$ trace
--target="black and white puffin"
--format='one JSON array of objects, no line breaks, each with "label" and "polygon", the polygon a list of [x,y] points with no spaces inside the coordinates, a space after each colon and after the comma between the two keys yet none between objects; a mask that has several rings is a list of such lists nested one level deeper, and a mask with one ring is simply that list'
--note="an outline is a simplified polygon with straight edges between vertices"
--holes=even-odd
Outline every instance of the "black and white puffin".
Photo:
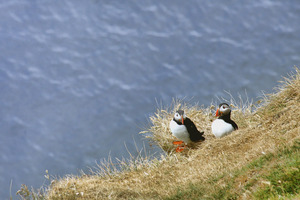
[{"label": "black and white puffin", "polygon": [[[199,132],[197,129],[195,124],[187,117],[186,116],[183,110],[179,110],[174,114],[174,118],[170,121],[170,129],[172,133],[172,135],[182,141],[173,142],[173,144],[175,144],[179,145],[183,143],[188,144],[192,142],[197,142],[206,140],[203,136],[204,132]],[[180,152],[185,148],[183,147],[177,147],[176,152]]]},{"label": "black and white puffin", "polygon": [[216,112],[216,117],[220,116],[219,117],[219,118],[213,121],[211,128],[212,128],[212,133],[218,138],[222,137],[229,134],[233,131],[238,129],[238,127],[236,123],[232,120],[230,119],[231,111],[231,110],[228,104],[226,103],[221,103],[219,106],[219,107]]}]

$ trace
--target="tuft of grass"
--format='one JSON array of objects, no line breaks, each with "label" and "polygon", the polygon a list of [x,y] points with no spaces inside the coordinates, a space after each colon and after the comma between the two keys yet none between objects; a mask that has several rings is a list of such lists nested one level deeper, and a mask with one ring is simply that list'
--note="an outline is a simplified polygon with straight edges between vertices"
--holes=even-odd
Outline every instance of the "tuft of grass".
[{"label": "tuft of grass", "polygon": [[[121,158],[122,159],[116,158],[114,161],[109,155],[107,159],[102,160],[98,163],[96,163],[96,167],[90,168],[90,174],[95,175],[101,177],[109,177],[111,178],[115,176],[118,176],[119,173],[126,172],[137,171],[143,168],[152,166],[159,162],[158,158],[153,155],[150,155],[146,150],[145,144],[142,145],[144,145],[142,149],[140,149],[139,150],[134,140],[134,142],[136,149],[135,155],[129,151],[125,143],[125,146],[129,155],[129,159]],[[82,175],[88,176],[83,171]],[[161,155],[161,159],[163,159],[164,155]]]},{"label": "tuft of grass", "polygon": [[[27,185],[23,184],[22,184],[21,188],[17,191],[16,195],[17,195],[23,200],[46,200],[47,198],[47,186],[44,185],[37,189],[31,188],[30,190]],[[45,174],[46,173],[44,176],[49,183],[52,184],[55,182],[55,179],[52,179],[52,177],[50,177],[48,170],[45,170]],[[12,199],[12,197],[9,198]]]},{"label": "tuft of grass", "polygon": [[37,190],[36,190],[33,188],[29,189],[26,185],[23,184],[20,189],[20,190],[17,191],[17,195],[19,195],[22,200],[44,200],[46,199],[45,194],[45,193],[42,188],[41,188]]}]

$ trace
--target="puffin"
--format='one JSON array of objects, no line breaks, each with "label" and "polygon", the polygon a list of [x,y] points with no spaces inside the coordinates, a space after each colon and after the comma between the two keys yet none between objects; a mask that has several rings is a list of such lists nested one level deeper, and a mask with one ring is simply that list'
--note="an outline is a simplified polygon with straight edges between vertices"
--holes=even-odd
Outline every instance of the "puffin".
[{"label": "puffin", "polygon": [[206,140],[203,136],[204,132],[202,132],[198,131],[196,126],[193,122],[193,121],[188,118],[185,114],[183,110],[179,110],[175,112],[174,117],[170,122],[170,129],[172,133],[172,135],[182,141],[176,141],[172,143],[175,145],[179,145],[183,143],[184,143],[184,147],[177,146],[176,151],[176,152],[180,152],[183,151],[187,144],[194,142],[198,142]]},{"label": "puffin", "polygon": [[215,136],[215,137],[220,138],[229,134],[233,131],[238,129],[238,125],[230,118],[231,112],[231,110],[228,104],[226,103],[221,103],[219,106],[219,107],[216,112],[216,117],[220,117],[218,119],[214,120],[211,126],[212,132]]}]

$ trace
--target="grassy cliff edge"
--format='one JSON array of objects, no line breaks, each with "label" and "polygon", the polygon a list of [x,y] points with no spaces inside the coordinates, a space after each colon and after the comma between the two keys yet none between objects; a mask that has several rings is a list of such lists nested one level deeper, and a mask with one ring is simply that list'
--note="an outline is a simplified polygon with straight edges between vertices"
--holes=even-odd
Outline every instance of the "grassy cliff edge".
[{"label": "grassy cliff edge", "polygon": [[[295,73],[286,78],[277,89],[276,93],[269,95],[258,105],[254,105],[248,102],[244,103],[238,103],[234,101],[229,102],[233,108],[232,115],[233,120],[239,125],[239,130],[221,139],[216,139],[212,134],[210,128],[213,117],[214,106],[206,108],[202,106],[190,106],[180,102],[176,102],[168,109],[160,109],[150,118],[152,125],[148,131],[141,132],[155,144],[160,147],[168,153],[159,159],[138,158],[127,162],[119,161],[122,170],[117,169],[111,164],[102,164],[94,175],[68,176],[53,180],[51,185],[46,189],[45,193],[31,192],[25,185],[20,189],[19,194],[25,200],[30,198],[55,200],[62,199],[195,199],[276,199],[282,198],[291,199],[300,199],[300,155],[300,70],[296,68]],[[199,129],[205,131],[206,141],[179,154],[174,152],[173,138],[168,127],[169,122],[175,110],[181,107],[194,122]]]}]

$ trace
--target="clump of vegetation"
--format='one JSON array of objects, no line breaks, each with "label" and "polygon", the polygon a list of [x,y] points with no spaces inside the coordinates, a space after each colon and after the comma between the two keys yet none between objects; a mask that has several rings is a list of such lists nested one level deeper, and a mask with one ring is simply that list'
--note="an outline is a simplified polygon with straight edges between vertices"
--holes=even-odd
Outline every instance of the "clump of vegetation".
[{"label": "clump of vegetation", "polygon": [[[30,189],[25,185],[23,184],[19,191],[18,190],[17,195],[19,195],[20,196],[22,200],[42,200],[46,199],[44,191],[41,189],[36,190],[32,188]],[[12,200],[12,197],[11,198]]]},{"label": "clump of vegetation", "polygon": [[[239,129],[231,134],[222,138],[215,139],[210,130],[210,126],[213,119],[214,107],[189,106],[183,102],[174,102],[170,109],[159,109],[151,119],[152,125],[149,129],[142,133],[168,153],[159,158],[154,159],[146,156],[133,157],[129,160],[119,160],[118,164],[111,161],[100,163],[98,169],[91,175],[83,174],[79,176],[68,176],[55,180],[47,189],[45,198],[50,200],[67,199],[199,199],[279,199],[280,197],[299,198],[299,151],[300,129],[300,70],[296,67],[296,73],[285,79],[275,94],[268,95],[258,107],[251,104],[238,104],[234,101],[229,102],[233,108],[232,119],[239,125]],[[179,107],[185,110],[187,114],[195,123],[200,131],[205,131],[206,140],[194,148],[190,148],[182,153],[175,153],[172,142],[174,139],[169,130],[169,122],[172,118],[174,113]],[[116,165],[121,165],[121,168],[115,168]]]}]

